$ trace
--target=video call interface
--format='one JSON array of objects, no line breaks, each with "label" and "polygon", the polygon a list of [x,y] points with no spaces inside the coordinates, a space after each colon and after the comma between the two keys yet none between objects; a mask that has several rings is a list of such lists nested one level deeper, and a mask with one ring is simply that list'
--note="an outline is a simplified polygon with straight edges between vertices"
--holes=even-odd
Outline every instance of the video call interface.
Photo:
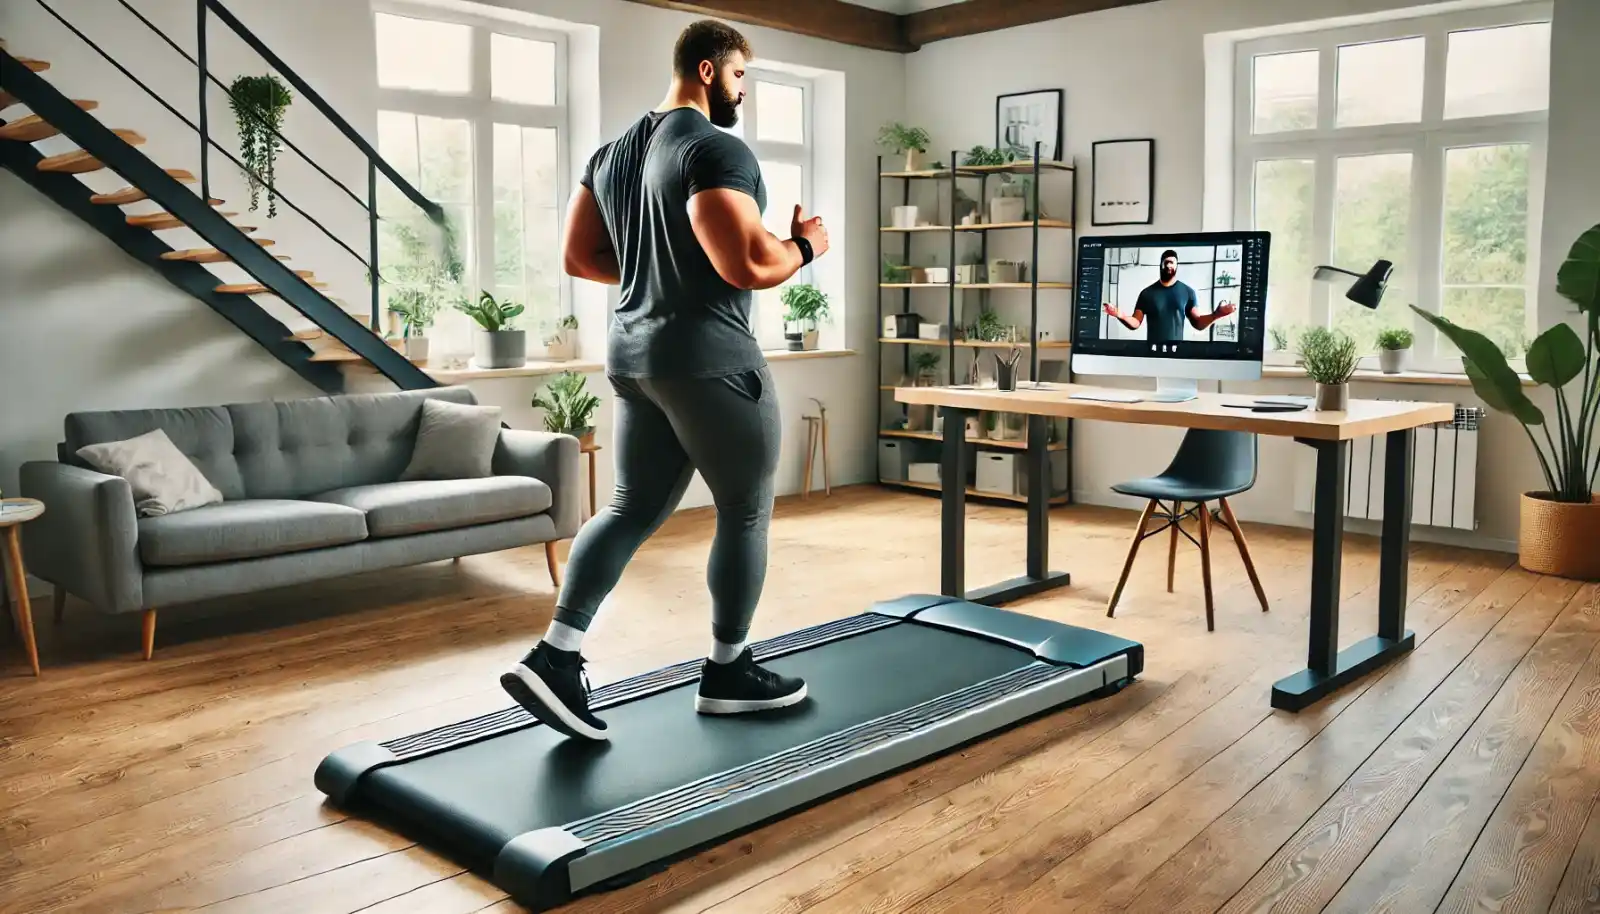
[{"label": "video call interface", "polygon": [[1149,243],[1146,237],[1139,246],[1116,246],[1116,238],[1086,239],[1080,248],[1074,347],[1103,354],[1184,358],[1261,358],[1265,289],[1266,239],[1247,236],[1218,243],[1187,241]]}]

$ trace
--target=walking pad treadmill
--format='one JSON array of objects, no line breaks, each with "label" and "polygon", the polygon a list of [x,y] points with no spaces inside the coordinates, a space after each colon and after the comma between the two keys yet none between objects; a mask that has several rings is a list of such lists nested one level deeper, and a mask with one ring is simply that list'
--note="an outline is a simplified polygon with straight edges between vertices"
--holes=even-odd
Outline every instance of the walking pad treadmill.
[{"label": "walking pad treadmill", "polygon": [[756,715],[702,716],[693,709],[701,658],[595,688],[590,704],[608,724],[610,741],[597,743],[567,737],[536,720],[519,706],[408,736],[347,746],[323,759],[314,782],[334,803],[383,822],[486,876],[521,905],[540,912],[582,894],[631,882],[707,846],[1056,707],[1119,690],[1143,670],[1143,646],[1111,635],[945,596],[915,595],[879,603],[864,613],[793,632],[753,645],[757,659],[779,672],[805,677],[809,697],[791,708]]}]

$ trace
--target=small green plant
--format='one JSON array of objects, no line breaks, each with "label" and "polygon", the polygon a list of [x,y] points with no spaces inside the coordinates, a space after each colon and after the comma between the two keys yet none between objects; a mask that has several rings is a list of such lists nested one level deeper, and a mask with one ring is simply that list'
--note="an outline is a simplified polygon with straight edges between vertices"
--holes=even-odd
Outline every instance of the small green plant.
[{"label": "small green plant", "polygon": [[882,259],[882,281],[890,283],[905,282],[909,277],[912,268],[907,265],[896,264],[885,254]]},{"label": "small green plant", "polygon": [[400,317],[403,323],[402,335],[407,338],[423,336],[428,328],[432,326],[439,310],[439,303],[423,290],[411,288],[398,291],[391,296],[388,309]]},{"label": "small green plant", "polygon": [[241,157],[246,168],[251,197],[249,208],[253,213],[258,209],[260,192],[263,187],[267,189],[269,218],[276,216],[275,195],[273,187],[276,157],[281,148],[278,137],[282,131],[284,113],[294,97],[289,89],[273,74],[259,76],[241,75],[228,87],[229,103],[235,116],[241,147]]},{"label": "small green plant", "polygon": [[543,391],[534,393],[531,403],[532,407],[544,410],[544,425],[547,430],[554,433],[580,435],[591,431],[593,414],[600,404],[600,399],[586,390],[586,383],[583,375],[575,372],[563,372],[548,383]]},{"label": "small green plant", "polygon": [[981,145],[976,145],[965,153],[965,159],[962,165],[973,166],[996,166],[1014,160],[1014,154]]},{"label": "small green plant", "polygon": [[488,291],[482,291],[476,301],[461,298],[456,304],[456,309],[468,315],[483,329],[490,332],[495,332],[512,329],[512,320],[523,312],[524,305],[508,301],[498,301]]},{"label": "small green plant", "polygon": [[814,323],[826,319],[829,313],[829,301],[826,295],[814,285],[805,284],[786,285],[781,295],[781,301],[786,309],[784,316],[785,322]]},{"label": "small green plant", "polygon": [[1289,335],[1287,330],[1283,326],[1274,325],[1268,329],[1269,337],[1273,351],[1287,351],[1289,348]]},{"label": "small green plant", "polygon": [[911,363],[914,374],[919,380],[930,379],[933,373],[938,367],[940,363],[940,355],[936,352],[924,351],[913,354],[911,358]]},{"label": "small green plant", "polygon": [[1355,340],[1345,332],[1324,327],[1311,327],[1302,334],[1298,342],[1299,353],[1307,374],[1313,381],[1325,385],[1338,385],[1346,383],[1354,373],[1359,362],[1360,354]]},{"label": "small green plant", "polygon": [[1412,347],[1414,340],[1414,335],[1412,331],[1404,328],[1386,328],[1378,332],[1376,341],[1379,348],[1385,350],[1404,350]]},{"label": "small green plant", "polygon": [[878,137],[879,145],[896,153],[913,151],[925,153],[931,141],[930,135],[924,128],[907,126],[898,121],[881,127]]},{"label": "small green plant", "polygon": [[1219,287],[1232,287],[1234,278],[1230,272],[1224,270],[1217,275],[1217,283]]}]

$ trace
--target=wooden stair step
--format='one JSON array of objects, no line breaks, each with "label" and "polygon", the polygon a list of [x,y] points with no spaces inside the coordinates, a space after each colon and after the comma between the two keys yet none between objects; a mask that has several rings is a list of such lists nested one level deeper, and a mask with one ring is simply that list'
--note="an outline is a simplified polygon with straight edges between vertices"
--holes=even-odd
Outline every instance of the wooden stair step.
[{"label": "wooden stair step", "polygon": [[[39,171],[73,174],[82,174],[104,169],[104,164],[84,150],[78,149],[45,158],[36,164]],[[118,128],[111,131],[129,144],[135,146],[143,145],[147,141],[143,136],[132,130]]]},{"label": "wooden stair step", "polygon": [[[366,362],[363,357],[347,349],[325,349],[313,353],[307,360],[313,362],[336,362],[341,363]],[[413,358],[408,360],[414,364],[418,364],[426,360]]]},{"label": "wooden stair step", "polygon": [[[252,295],[259,294],[277,294],[261,283],[248,282],[250,283],[229,283],[220,285],[213,290],[219,293]],[[315,288],[328,288],[326,283],[313,282],[309,283]]]},{"label": "wooden stair step", "polygon": [[[54,125],[47,122],[40,115],[30,115],[0,126],[0,139],[24,142],[35,142],[59,135],[61,131]],[[74,100],[79,108],[87,111],[98,107],[98,102],[91,100]],[[8,103],[0,101],[0,108],[6,107]]]},{"label": "wooden stair step", "polygon": [[47,61],[23,57],[17,57],[18,62],[22,64],[34,73],[46,71],[51,69],[51,64]]},{"label": "wooden stair step", "polygon": [[[92,203],[103,205],[123,205],[149,199],[147,193],[138,187],[129,186],[110,193],[95,194],[91,198]],[[214,206],[223,204],[225,201],[219,198],[211,198],[207,201]]]},{"label": "wooden stair step", "polygon": [[[160,255],[163,260],[188,262],[206,264],[232,262],[232,258],[221,251],[213,248],[191,248],[172,251]],[[287,255],[274,255],[279,261],[285,261],[291,258]],[[263,247],[276,243],[270,240],[264,240]]]},{"label": "wooden stair step", "polygon": [[[126,222],[131,226],[144,228],[154,231],[158,231],[184,227],[185,223],[173,214],[163,211],[154,213],[126,216]],[[231,217],[239,214],[232,212],[223,212],[219,215]]]}]

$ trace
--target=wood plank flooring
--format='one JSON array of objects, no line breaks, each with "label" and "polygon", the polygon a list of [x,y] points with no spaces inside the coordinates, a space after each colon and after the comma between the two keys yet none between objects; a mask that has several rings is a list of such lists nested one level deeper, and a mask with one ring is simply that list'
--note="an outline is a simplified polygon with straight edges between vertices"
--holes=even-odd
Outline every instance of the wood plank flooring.
[{"label": "wood plank flooring", "polygon": [[[1073,573],[1073,586],[1017,605],[1025,611],[1130,637],[1146,645],[1146,674],[1119,694],[1033,721],[712,848],[643,881],[570,904],[570,912],[1181,912],[1600,912],[1600,586],[1527,574],[1508,555],[1413,544],[1409,620],[1419,640],[1414,653],[1296,715],[1269,708],[1270,683],[1304,664],[1310,532],[1245,524],[1271,609],[1263,614],[1236,553],[1214,553],[1216,631],[1206,632],[1198,552],[1185,544],[1169,594],[1162,549],[1138,561],[1112,620],[1104,615],[1137,515],[1072,506],[1051,512],[1053,566]],[[105,617],[72,600],[62,626],[37,612],[44,677],[32,679],[14,635],[0,636],[0,912],[506,914],[523,910],[492,885],[425,848],[325,804],[310,775],[326,753],[357,740],[397,736],[509,705],[495,678],[544,630],[555,595],[537,547],[163,611],[154,660],[138,660],[138,616]],[[753,637],[764,637],[861,611],[874,600],[937,589],[938,499],[869,487],[843,487],[830,496],[780,500],[772,530],[768,581]],[[679,513],[639,553],[585,643],[595,684],[703,654],[709,638],[703,571],[715,515],[698,509]],[[1017,507],[969,507],[968,579],[974,586],[1021,572],[1024,515]],[[1368,635],[1376,619],[1377,541],[1351,535],[1344,550],[1342,640]]]}]

